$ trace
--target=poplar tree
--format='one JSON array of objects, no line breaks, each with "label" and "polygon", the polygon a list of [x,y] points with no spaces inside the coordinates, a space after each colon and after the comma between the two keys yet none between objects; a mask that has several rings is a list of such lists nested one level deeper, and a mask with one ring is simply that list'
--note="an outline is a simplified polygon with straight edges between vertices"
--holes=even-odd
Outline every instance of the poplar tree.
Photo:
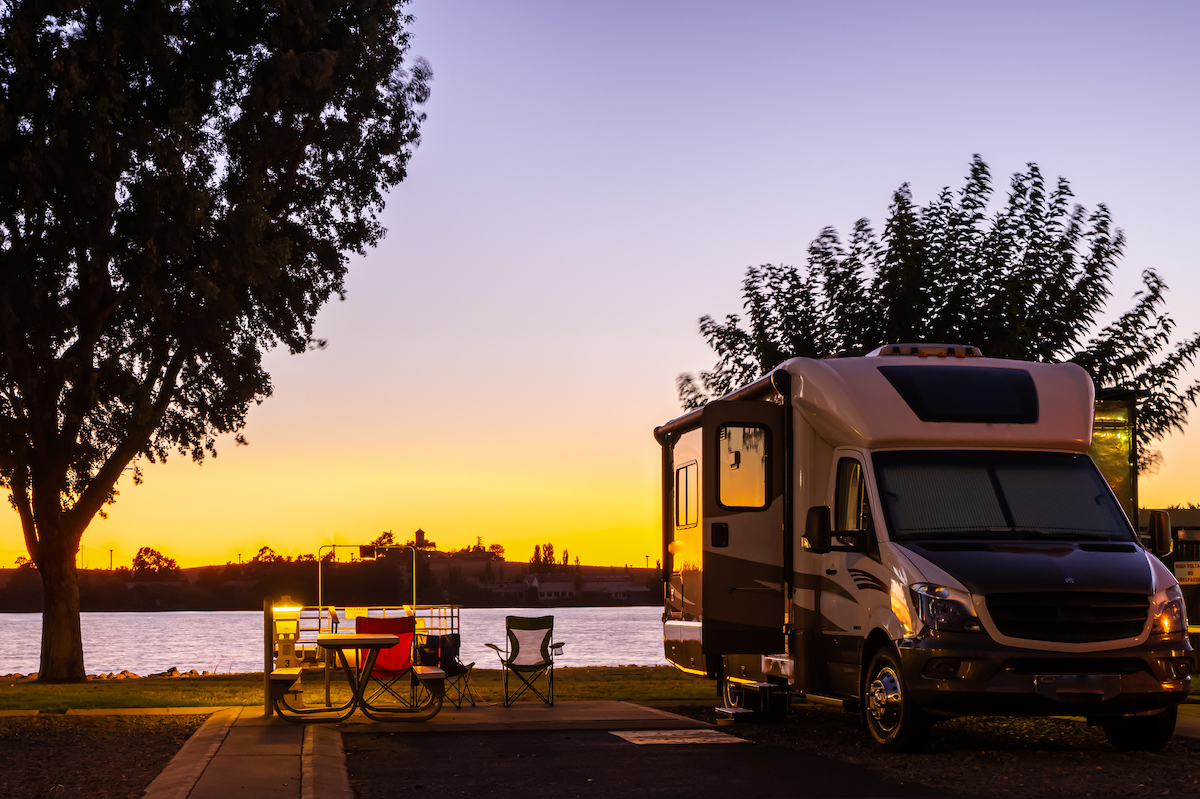
[{"label": "poplar tree", "polygon": [[1035,163],[1012,176],[1004,203],[990,216],[986,210],[992,197],[990,170],[977,154],[961,190],[944,189],[927,206],[916,206],[907,183],[894,192],[882,236],[876,236],[867,218],[857,220],[845,245],[833,227],[823,229],[809,247],[805,266],[770,264],[748,267],[742,286],[744,315],[699,319],[700,332],[719,357],[713,369],[678,376],[677,386],[684,408],[694,408],[764,374],[792,356],[822,358],[839,353],[864,353],[886,343],[926,342],[976,344],[987,356],[1048,362],[1073,361],[1088,371],[1098,387],[1146,391],[1138,416],[1139,470],[1154,469],[1161,458],[1151,445],[1173,430],[1181,430],[1200,393],[1200,382],[1184,377],[1200,351],[1200,334],[1175,339],[1175,323],[1165,309],[1166,284],[1153,269],[1146,269],[1132,308],[1107,325],[1101,325],[1115,269],[1124,254],[1125,238],[1103,203],[1091,211],[1075,203],[1069,182],[1061,177],[1050,186]]},{"label": "poplar tree", "polygon": [[85,680],[75,557],[85,528],[117,496],[117,480],[128,467],[135,485],[141,478],[140,463],[161,461],[174,451],[198,461],[215,454],[217,436],[242,430],[248,408],[272,393],[262,354],[279,344],[296,354],[314,346],[314,315],[332,295],[343,296],[348,257],[376,244],[385,233],[377,218],[387,190],[402,181],[418,138],[431,72],[419,58],[406,70],[410,21],[402,0],[98,0],[82,4],[15,0],[0,4],[0,423],[0,480],[9,493],[44,589],[40,681]]}]

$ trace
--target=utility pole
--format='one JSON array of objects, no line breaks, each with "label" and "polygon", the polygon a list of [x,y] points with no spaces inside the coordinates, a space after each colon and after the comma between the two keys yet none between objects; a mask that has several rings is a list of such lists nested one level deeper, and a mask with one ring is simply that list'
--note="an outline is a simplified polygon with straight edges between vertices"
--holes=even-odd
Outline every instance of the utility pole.
[{"label": "utility pole", "polygon": [[114,570],[113,569],[113,549],[110,549],[110,571]]}]

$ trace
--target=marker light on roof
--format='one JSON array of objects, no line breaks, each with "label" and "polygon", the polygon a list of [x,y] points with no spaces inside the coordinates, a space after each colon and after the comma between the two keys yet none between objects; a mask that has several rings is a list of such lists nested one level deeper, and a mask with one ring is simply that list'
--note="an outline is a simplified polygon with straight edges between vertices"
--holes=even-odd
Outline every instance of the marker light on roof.
[{"label": "marker light on roof", "polygon": [[983,357],[978,347],[966,345],[918,344],[901,344],[899,345],[885,345],[874,353],[879,356],[906,356],[924,358],[932,357],[943,358],[951,357],[961,359],[969,357]]}]

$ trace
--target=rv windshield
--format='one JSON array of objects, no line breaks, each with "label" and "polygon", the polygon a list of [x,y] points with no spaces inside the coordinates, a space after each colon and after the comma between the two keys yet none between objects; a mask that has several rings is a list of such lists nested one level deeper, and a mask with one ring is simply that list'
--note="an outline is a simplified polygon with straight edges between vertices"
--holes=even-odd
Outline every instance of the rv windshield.
[{"label": "rv windshield", "polygon": [[1044,452],[949,451],[875,452],[873,462],[891,540],[949,539],[1030,540],[1137,540],[1098,470],[1087,456]]}]

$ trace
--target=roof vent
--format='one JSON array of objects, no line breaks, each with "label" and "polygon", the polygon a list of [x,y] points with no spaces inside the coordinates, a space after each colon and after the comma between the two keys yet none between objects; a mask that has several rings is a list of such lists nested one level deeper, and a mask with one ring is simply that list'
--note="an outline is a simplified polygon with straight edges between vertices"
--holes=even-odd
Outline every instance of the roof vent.
[{"label": "roof vent", "polygon": [[883,345],[868,356],[904,356],[924,358],[934,357],[939,358],[953,358],[982,357],[982,352],[978,347],[959,344],[908,344]]}]

